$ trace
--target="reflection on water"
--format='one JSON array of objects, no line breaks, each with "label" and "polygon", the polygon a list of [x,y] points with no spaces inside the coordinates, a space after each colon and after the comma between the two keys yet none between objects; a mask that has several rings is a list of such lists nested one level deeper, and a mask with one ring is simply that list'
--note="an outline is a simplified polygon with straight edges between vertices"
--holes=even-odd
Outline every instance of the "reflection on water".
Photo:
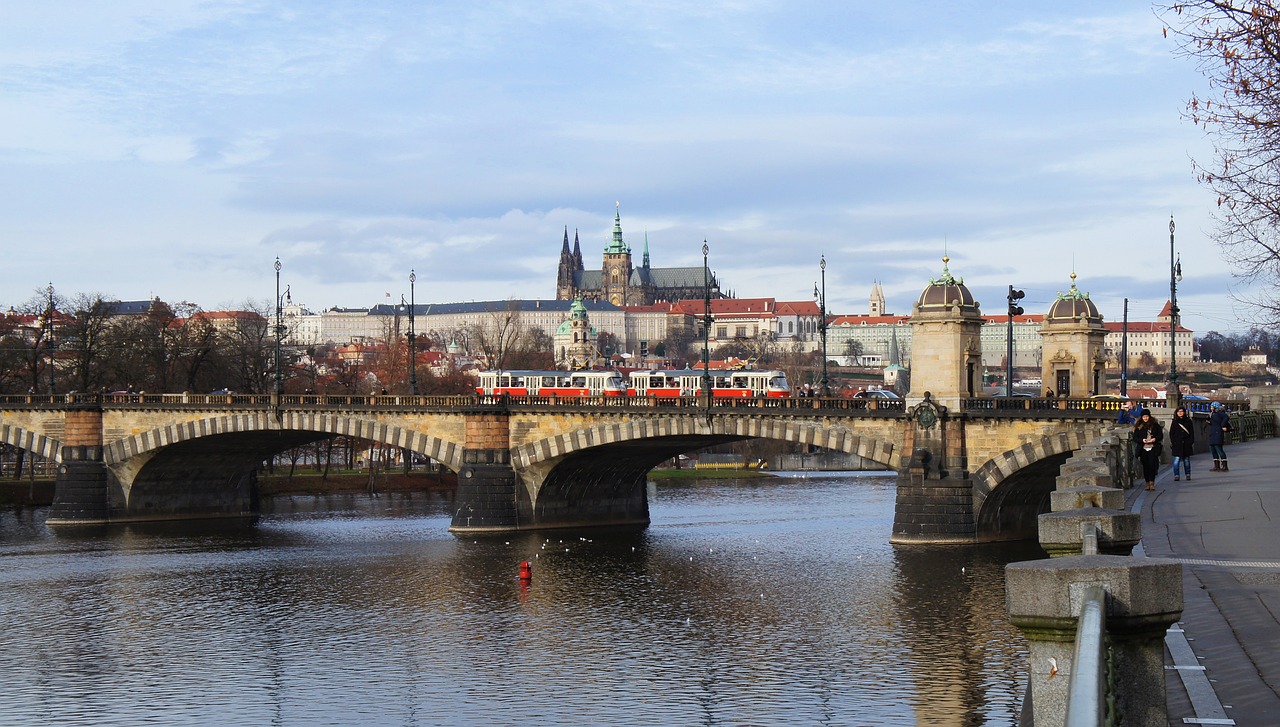
[{"label": "reflection on water", "polygon": [[[260,520],[121,527],[54,536],[42,526],[43,513],[0,516],[0,647],[0,723],[136,725],[141,723],[254,725],[665,724],[1012,724],[1025,683],[1023,644],[1003,613],[1003,563],[1040,555],[1034,547],[894,548],[888,545],[894,495],[892,480],[878,474],[667,484],[650,490],[652,526],[642,533],[582,532],[460,539],[448,534],[449,504],[435,495],[278,500]],[[534,581],[523,586],[516,577],[520,560],[533,561]]]}]

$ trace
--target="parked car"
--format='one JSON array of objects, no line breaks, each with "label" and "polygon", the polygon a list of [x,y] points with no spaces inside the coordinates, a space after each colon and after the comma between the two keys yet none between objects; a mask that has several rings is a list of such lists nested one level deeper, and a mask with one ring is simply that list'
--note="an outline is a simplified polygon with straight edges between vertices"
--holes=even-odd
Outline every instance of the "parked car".
[{"label": "parked car", "polygon": [[901,399],[896,393],[886,390],[865,390],[854,393],[853,398],[864,398],[868,399],[872,398],[881,399]]}]

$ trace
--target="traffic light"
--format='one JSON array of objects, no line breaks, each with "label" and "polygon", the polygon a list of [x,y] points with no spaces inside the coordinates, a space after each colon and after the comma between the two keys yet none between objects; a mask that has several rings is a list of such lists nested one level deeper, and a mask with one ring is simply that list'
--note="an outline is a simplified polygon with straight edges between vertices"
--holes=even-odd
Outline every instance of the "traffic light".
[{"label": "traffic light", "polygon": [[1022,315],[1024,311],[1022,307],[1017,305],[1016,301],[1021,300],[1025,295],[1024,291],[1014,289],[1010,284],[1008,296],[1008,311],[1011,318],[1018,315]]}]

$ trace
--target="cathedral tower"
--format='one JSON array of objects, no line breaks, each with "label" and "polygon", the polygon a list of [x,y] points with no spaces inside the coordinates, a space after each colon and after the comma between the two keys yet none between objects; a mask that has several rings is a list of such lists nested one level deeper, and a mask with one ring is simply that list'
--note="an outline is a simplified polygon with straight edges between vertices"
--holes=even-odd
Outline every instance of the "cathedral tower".
[{"label": "cathedral tower", "polygon": [[623,241],[619,209],[615,214],[615,222],[612,239],[604,252],[601,286],[603,299],[615,305],[620,306],[631,304],[629,293],[629,289],[632,272],[631,250]]}]

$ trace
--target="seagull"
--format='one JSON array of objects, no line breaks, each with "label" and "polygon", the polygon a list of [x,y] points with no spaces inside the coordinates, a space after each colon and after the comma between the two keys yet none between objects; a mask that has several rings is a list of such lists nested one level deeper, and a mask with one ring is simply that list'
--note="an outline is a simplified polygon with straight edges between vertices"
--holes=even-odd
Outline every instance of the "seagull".
[{"label": "seagull", "polygon": [[1051,679],[1055,677],[1058,671],[1057,663],[1055,658],[1052,657],[1049,659],[1050,669],[1048,676],[1048,679]]}]

